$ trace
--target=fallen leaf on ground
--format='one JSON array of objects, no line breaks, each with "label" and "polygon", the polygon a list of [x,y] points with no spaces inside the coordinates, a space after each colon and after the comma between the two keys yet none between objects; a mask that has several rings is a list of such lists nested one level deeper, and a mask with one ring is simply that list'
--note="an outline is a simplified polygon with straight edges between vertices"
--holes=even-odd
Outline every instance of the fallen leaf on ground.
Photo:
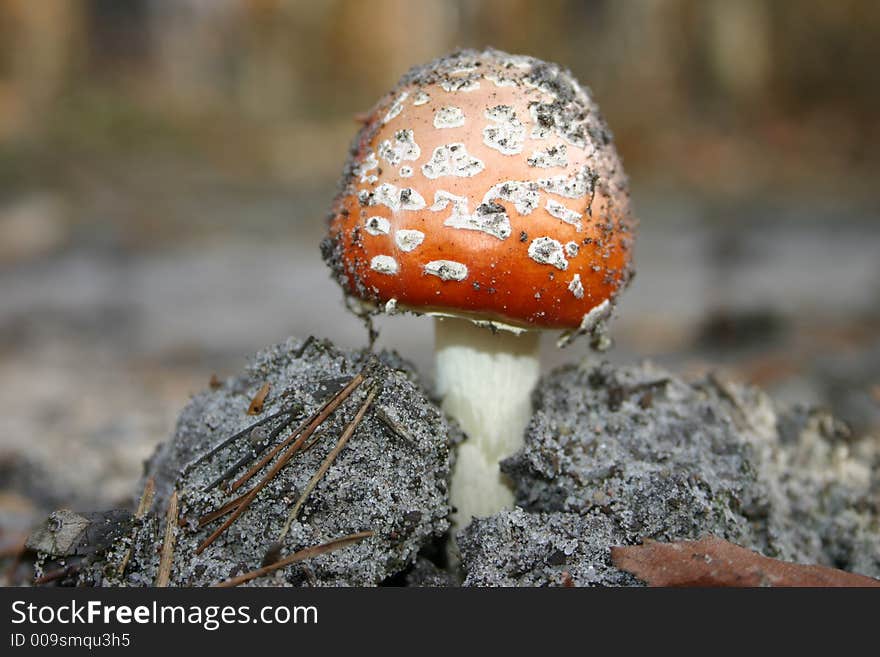
[{"label": "fallen leaf on ground", "polygon": [[637,546],[618,546],[611,549],[612,562],[617,567],[634,575],[651,586],[688,587],[880,587],[880,580],[874,578],[816,565],[803,565],[772,559],[714,536],[709,536],[696,541],[683,541],[670,543],[652,542]]}]

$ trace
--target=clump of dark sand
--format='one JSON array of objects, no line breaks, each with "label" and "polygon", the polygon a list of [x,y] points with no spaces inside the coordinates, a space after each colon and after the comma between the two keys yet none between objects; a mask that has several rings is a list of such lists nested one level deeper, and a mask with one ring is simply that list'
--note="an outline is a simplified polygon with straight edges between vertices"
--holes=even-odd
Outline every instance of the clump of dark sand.
[{"label": "clump of dark sand", "polygon": [[525,447],[501,465],[516,486],[518,508],[473,522],[458,540],[468,585],[618,585],[636,582],[610,564],[610,547],[648,540],[672,541],[712,534],[773,557],[805,563],[817,563],[880,577],[880,449],[874,440],[851,442],[845,428],[823,413],[801,409],[781,410],[756,389],[726,384],[713,378],[691,385],[651,366],[633,367],[588,364],[563,367],[544,379],[535,396],[536,412],[528,428]]},{"label": "clump of dark sand", "polygon": [[473,522],[457,540],[466,574],[465,586],[627,586],[639,584],[634,577],[615,568],[610,562],[610,547],[619,544],[620,535],[612,519],[601,514],[551,513],[529,513],[518,507]]},{"label": "clump of dark sand", "polygon": [[[121,581],[104,567],[85,570],[80,579],[100,584],[151,585],[155,580],[165,528],[164,510],[172,490],[177,489],[183,526],[177,528],[171,584],[204,586],[260,567],[293,506],[365,398],[371,381],[379,385],[379,392],[360,425],[307,500],[274,558],[357,532],[373,531],[371,538],[254,580],[257,585],[375,585],[413,564],[420,549],[448,530],[447,494],[449,425],[421,390],[410,368],[395,355],[338,350],[326,341],[297,342],[293,339],[259,353],[244,374],[196,395],[181,415],[174,436],[159,449],[147,466],[147,475],[156,477],[156,495],[152,512],[137,531],[132,558]],[[260,494],[235,523],[199,556],[195,548],[223,521],[217,521],[199,529],[195,521],[233,498],[219,487],[205,488],[253,446],[247,435],[197,465],[192,465],[203,452],[245,427],[284,408],[297,408],[297,418],[306,418],[361,371],[367,372],[367,381],[319,428],[316,446],[296,456]],[[261,415],[246,414],[255,394],[267,381],[271,387]],[[121,560],[131,541],[121,541],[105,559],[105,566]],[[254,436],[257,443],[278,423],[272,421]],[[257,482],[268,467],[251,481]]]},{"label": "clump of dark sand", "polygon": [[[194,551],[219,522],[198,528],[195,520],[232,498],[219,487],[205,488],[255,444],[244,437],[197,464],[198,456],[260,418],[289,407],[305,418],[361,371],[381,388],[365,419],[310,496],[275,557],[364,530],[375,532],[370,538],[253,580],[256,585],[354,585],[453,586],[461,581],[468,586],[638,585],[637,579],[611,565],[611,546],[692,539],[711,534],[775,558],[828,566],[880,577],[880,444],[874,439],[855,440],[844,426],[825,413],[801,407],[780,408],[757,389],[730,384],[713,377],[691,384],[650,365],[622,367],[587,362],[557,369],[539,384],[524,448],[501,465],[515,487],[518,507],[474,522],[456,537],[461,559],[458,572],[443,568],[443,535],[449,528],[447,487],[451,445],[461,438],[423,391],[411,368],[395,355],[340,351],[325,341],[289,341],[260,353],[243,376],[227,380],[197,395],[181,414],[176,432],[147,465],[147,475],[156,478],[156,498],[143,520],[115,512],[98,516],[67,514],[67,524],[50,521],[33,543],[42,553],[40,568],[78,566],[58,583],[149,585],[155,583],[165,531],[165,509],[172,491],[178,491],[182,524],[177,529],[170,584],[203,586],[260,567],[290,510],[368,393],[365,382],[320,429],[321,440],[283,469],[232,527],[198,556]],[[254,395],[268,381],[270,390],[260,415],[246,415]],[[130,559],[122,577],[117,570],[130,551]]]}]

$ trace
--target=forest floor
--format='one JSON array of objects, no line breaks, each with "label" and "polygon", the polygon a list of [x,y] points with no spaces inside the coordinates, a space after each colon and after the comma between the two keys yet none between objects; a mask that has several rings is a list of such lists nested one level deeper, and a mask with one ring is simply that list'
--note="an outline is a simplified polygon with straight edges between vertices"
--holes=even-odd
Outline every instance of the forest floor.
[{"label": "forest floor", "polygon": [[[171,192],[156,201],[160,209],[151,215],[147,198],[136,216],[113,212],[118,199],[106,207],[69,208],[61,196],[28,193],[0,203],[0,498],[0,552],[13,549],[36,520],[52,508],[98,509],[131,505],[144,459],[172,433],[176,417],[191,395],[204,388],[213,373],[222,377],[239,370],[249,355],[288,336],[318,335],[346,348],[365,345],[365,327],[343,309],[341,294],[318,255],[328,189],[300,194],[270,190]],[[754,202],[733,208],[658,195],[635,199],[641,223],[637,252],[637,277],[622,299],[611,328],[617,344],[605,357],[618,364],[651,359],[688,379],[720,367],[730,379],[758,384],[783,403],[806,403],[831,409],[859,435],[880,433],[880,209],[804,203]],[[381,317],[379,347],[395,348],[430,379],[432,328],[426,317]],[[543,345],[546,368],[592,356],[584,343],[558,351],[549,335]]]}]

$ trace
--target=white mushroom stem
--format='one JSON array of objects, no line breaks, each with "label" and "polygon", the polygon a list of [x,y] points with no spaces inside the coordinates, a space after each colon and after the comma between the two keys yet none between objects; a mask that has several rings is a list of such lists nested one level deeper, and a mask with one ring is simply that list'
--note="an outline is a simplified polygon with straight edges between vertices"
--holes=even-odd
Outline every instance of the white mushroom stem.
[{"label": "white mushroom stem", "polygon": [[487,516],[513,506],[514,493],[503,479],[499,467],[499,461],[513,454],[523,445],[525,428],[532,414],[531,395],[539,377],[539,341],[537,332],[512,333],[504,330],[494,333],[467,320],[451,318],[438,318],[435,322],[436,390],[441,397],[443,410],[459,422],[468,439],[458,447],[457,458],[451,481],[450,502],[457,510],[453,520],[458,528],[466,526],[472,517]]}]

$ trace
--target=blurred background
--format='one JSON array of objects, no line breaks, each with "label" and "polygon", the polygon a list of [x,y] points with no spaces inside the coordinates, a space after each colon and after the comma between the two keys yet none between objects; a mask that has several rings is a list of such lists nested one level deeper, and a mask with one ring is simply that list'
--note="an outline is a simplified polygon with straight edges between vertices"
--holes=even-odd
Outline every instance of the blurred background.
[{"label": "blurred background", "polygon": [[[14,549],[34,518],[52,507],[102,508],[130,502],[144,459],[170,432],[181,406],[211,377],[235,374],[251,352],[291,335],[317,334],[353,348],[365,344],[365,328],[346,313],[316,249],[357,114],[367,109],[410,67],[456,48],[490,46],[561,62],[591,87],[618,140],[642,224],[637,250],[638,275],[619,306],[612,359],[621,362],[650,358],[688,377],[716,367],[735,380],[757,383],[784,402],[824,406],[849,423],[854,435],[880,432],[880,43],[880,4],[867,0],[325,0],[0,0],[0,555]],[[380,319],[381,346],[395,347],[430,375],[431,325],[418,317]],[[584,344],[558,351],[549,339],[545,351],[550,365],[587,356]]]}]

